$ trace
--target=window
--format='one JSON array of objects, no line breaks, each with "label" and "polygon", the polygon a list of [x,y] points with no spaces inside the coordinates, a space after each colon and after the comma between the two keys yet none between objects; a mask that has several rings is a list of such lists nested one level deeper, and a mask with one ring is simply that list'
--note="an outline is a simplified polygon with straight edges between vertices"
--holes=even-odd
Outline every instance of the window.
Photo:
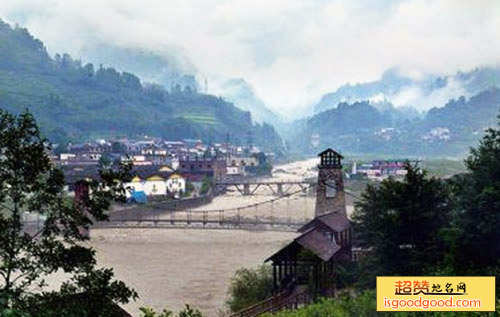
[{"label": "window", "polygon": [[325,182],[326,190],[326,198],[332,198],[336,197],[337,191],[337,186],[335,180],[329,180]]},{"label": "window", "polygon": [[329,240],[331,241],[335,241],[334,236],[335,235],[331,232],[329,231],[327,232],[326,233],[326,234]]}]

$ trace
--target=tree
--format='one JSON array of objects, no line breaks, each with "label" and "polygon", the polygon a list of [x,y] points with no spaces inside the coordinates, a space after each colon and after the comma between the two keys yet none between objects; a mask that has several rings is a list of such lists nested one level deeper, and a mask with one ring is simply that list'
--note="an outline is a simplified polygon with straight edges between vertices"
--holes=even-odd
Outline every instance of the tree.
[{"label": "tree", "polygon": [[183,194],[184,197],[190,197],[195,189],[195,188],[192,182],[188,180],[185,185],[185,192]]},{"label": "tree", "polygon": [[465,162],[470,174],[461,176],[455,183],[457,190],[458,203],[457,220],[460,233],[457,242],[457,246],[460,251],[456,253],[455,269],[463,274],[470,270],[476,270],[485,271],[488,267],[499,266],[498,261],[500,254],[500,129],[489,128],[477,147],[470,150],[470,154]]},{"label": "tree", "polygon": [[120,142],[113,142],[112,145],[112,152],[115,153],[122,153],[122,154],[127,152],[127,148],[126,148],[125,144],[124,144]]},{"label": "tree", "polygon": [[[448,222],[450,211],[449,195],[448,188],[442,180],[427,177],[425,172],[419,168],[408,164],[406,168],[407,173],[403,181],[398,181],[392,178],[383,181],[378,188],[370,185],[363,194],[361,200],[356,204],[354,218],[359,238],[364,246],[372,249],[370,256],[366,258],[367,263],[361,264],[366,266],[372,274],[381,275],[401,274],[406,275],[421,275],[442,260],[446,248],[441,234]],[[374,283],[374,279],[370,282]]]},{"label": "tree", "polygon": [[[0,311],[16,311],[34,316],[112,316],[118,309],[117,303],[126,303],[138,295],[122,282],[113,280],[113,273],[111,269],[96,269],[95,250],[81,243],[87,237],[81,233],[94,220],[107,220],[106,212],[113,200],[123,200],[125,192],[121,181],[130,178],[130,166],[121,166],[117,171],[111,170],[100,171],[100,180],[85,181],[84,185],[88,186],[90,194],[75,202],[67,197],[64,190],[65,181],[62,171],[54,167],[47,154],[47,140],[41,137],[38,127],[32,115],[27,112],[15,116],[0,110]],[[47,291],[46,278],[58,271],[64,272],[71,277],[63,282],[58,291]],[[44,220],[41,228],[33,228],[24,219],[26,215],[36,215]],[[34,286],[42,290],[33,293]]]},{"label": "tree", "polygon": [[271,267],[267,265],[262,265],[255,269],[249,269],[243,268],[237,271],[231,282],[229,290],[230,298],[226,303],[231,311],[235,312],[245,308],[266,299],[267,298],[272,295],[273,282],[272,277]]},{"label": "tree", "polygon": [[210,190],[212,187],[212,183],[211,179],[207,177],[203,177],[202,182],[202,184],[200,190],[200,195],[204,195],[208,194]]},{"label": "tree", "polygon": [[54,152],[54,154],[58,155],[58,156],[63,153],[67,153],[68,151],[68,143],[62,143],[64,144],[60,144],[53,150]]},{"label": "tree", "polygon": [[98,164],[99,168],[109,168],[112,164],[113,163],[109,154],[105,153],[104,154],[103,153],[99,159]]},{"label": "tree", "polygon": [[[174,317],[173,312],[166,309],[165,309],[160,313],[156,312],[154,309],[146,307],[141,307],[140,309],[141,313],[141,317]],[[185,307],[179,312],[177,316],[180,317],[203,317],[202,313],[197,309],[193,308],[189,305],[185,303]]]},{"label": "tree", "polygon": [[271,175],[272,170],[272,166],[264,152],[258,152],[260,153],[252,154],[252,157],[256,158],[258,162],[258,166],[255,168],[250,168],[251,172],[252,170],[254,171],[256,175],[261,176],[267,175]]}]

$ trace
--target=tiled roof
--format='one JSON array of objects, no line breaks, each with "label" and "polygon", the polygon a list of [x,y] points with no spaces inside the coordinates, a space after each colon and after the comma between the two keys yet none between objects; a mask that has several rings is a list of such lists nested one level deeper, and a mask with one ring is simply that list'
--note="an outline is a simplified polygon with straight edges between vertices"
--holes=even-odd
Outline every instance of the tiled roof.
[{"label": "tiled roof", "polygon": [[274,254],[266,260],[266,262],[274,259],[278,257],[283,254],[298,252],[297,245],[304,249],[309,250],[325,262],[330,260],[341,248],[341,247],[327,237],[324,233],[319,230],[315,228],[311,228],[296,238],[289,244]]},{"label": "tiled roof", "polygon": [[330,148],[327,149],[318,154],[318,156],[323,156],[321,155],[325,154],[329,152],[333,152],[336,155],[342,158],[344,158],[341,154],[337,152]]},{"label": "tiled roof", "polygon": [[324,215],[319,216],[315,218],[298,230],[300,232],[304,232],[315,226],[319,221],[336,232],[341,232],[346,230],[350,228],[351,224],[349,220],[345,214],[337,212],[331,212]]},{"label": "tiled roof", "polygon": [[313,229],[308,231],[294,240],[306,249],[311,251],[317,256],[325,262],[331,259],[334,254],[342,248],[331,240],[323,233],[317,229]]},{"label": "tiled roof", "polygon": [[[73,184],[80,180],[87,179],[99,179],[99,167],[96,165],[65,165],[61,167],[63,171],[65,176],[65,180],[67,184]],[[175,172],[171,171],[161,171],[162,166],[152,165],[147,165],[145,166],[134,166],[132,170],[132,177],[138,177],[142,180],[152,177],[156,176],[166,179]]]}]

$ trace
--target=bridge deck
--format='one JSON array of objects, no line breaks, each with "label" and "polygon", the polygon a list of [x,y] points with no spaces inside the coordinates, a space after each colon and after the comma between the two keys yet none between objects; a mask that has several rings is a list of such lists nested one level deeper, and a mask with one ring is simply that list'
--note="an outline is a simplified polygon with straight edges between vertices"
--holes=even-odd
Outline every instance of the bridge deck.
[{"label": "bridge deck", "polygon": [[245,219],[240,221],[236,220],[226,220],[220,221],[216,220],[186,219],[129,219],[122,221],[111,221],[94,223],[93,228],[178,228],[209,229],[232,229],[255,230],[278,231],[291,231],[295,232],[298,228],[302,227],[305,223],[300,222],[300,223],[281,221],[250,221]]},{"label": "bridge deck", "polygon": [[243,180],[241,181],[220,181],[216,182],[216,185],[242,185],[246,184],[255,185],[280,185],[278,184],[285,185],[315,185],[318,183],[311,181],[263,181],[247,180]]}]

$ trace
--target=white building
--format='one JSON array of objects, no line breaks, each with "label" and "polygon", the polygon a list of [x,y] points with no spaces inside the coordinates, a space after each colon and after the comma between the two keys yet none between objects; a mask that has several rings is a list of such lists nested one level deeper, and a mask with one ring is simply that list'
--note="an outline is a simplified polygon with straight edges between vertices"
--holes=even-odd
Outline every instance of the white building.
[{"label": "white building", "polygon": [[243,176],[244,174],[244,167],[242,166],[227,166],[227,169],[226,174],[229,176]]},{"label": "white building", "polygon": [[60,160],[63,161],[74,159],[76,158],[76,154],[68,153],[61,153],[60,156]]},{"label": "white building", "polygon": [[167,193],[167,195],[170,195],[176,198],[180,198],[185,191],[186,186],[186,182],[185,179],[179,174],[175,173],[170,175],[166,181]]},{"label": "white building", "polygon": [[185,191],[186,183],[185,179],[181,175],[177,173],[171,173],[168,177],[164,177],[157,175],[152,175],[142,180],[139,176],[135,176],[130,182],[125,184],[125,188],[128,189],[127,193],[127,197],[130,197],[131,193],[135,191],[142,191],[148,196],[169,196],[177,198],[180,198]]}]

